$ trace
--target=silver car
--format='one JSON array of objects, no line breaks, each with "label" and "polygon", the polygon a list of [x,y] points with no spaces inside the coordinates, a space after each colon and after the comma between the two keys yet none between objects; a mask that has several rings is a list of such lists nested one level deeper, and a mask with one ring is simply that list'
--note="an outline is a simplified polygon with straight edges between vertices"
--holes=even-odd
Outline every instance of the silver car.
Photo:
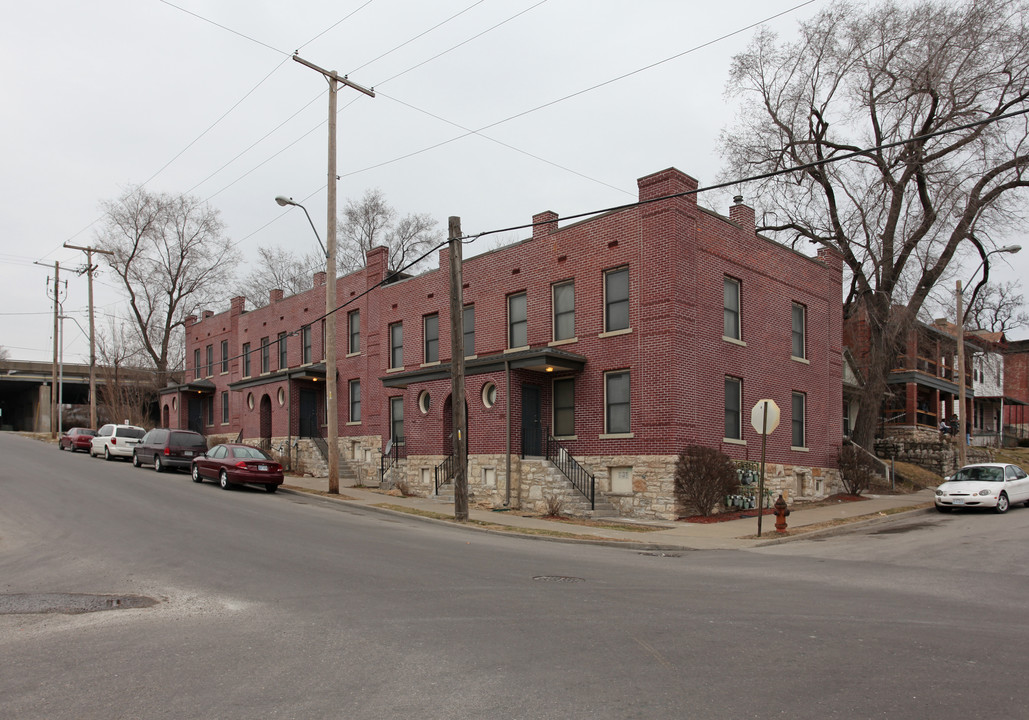
[{"label": "silver car", "polygon": [[117,457],[128,459],[132,457],[133,449],[146,432],[143,428],[135,426],[122,424],[106,424],[99,429],[96,436],[92,439],[89,452],[92,457],[103,456],[107,461]]}]

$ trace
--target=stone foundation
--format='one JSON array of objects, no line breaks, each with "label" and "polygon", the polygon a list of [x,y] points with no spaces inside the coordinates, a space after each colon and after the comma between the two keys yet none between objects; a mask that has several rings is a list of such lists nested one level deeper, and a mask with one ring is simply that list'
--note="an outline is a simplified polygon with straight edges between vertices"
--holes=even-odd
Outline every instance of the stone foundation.
[{"label": "stone foundation", "polygon": [[[939,433],[932,433],[933,437],[927,441],[914,436],[904,436],[898,435],[876,440],[874,449],[877,456],[888,462],[893,460],[915,464],[941,476],[948,476],[959,467],[957,443],[949,439],[941,441]],[[993,462],[991,449],[983,447],[967,447],[966,452],[967,463]]]}]

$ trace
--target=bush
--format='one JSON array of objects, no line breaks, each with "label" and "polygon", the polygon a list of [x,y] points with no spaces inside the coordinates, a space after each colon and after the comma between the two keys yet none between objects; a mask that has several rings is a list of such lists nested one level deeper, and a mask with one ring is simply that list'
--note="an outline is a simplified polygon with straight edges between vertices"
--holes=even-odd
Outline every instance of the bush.
[{"label": "bush", "polygon": [[564,507],[564,500],[561,496],[552,494],[544,496],[544,517],[558,517],[562,514]]},{"label": "bush", "polygon": [[739,485],[739,481],[735,466],[729,457],[716,449],[702,446],[688,446],[680,454],[676,464],[674,481],[676,498],[682,506],[693,506],[702,516],[708,516],[724,497],[735,492]]},{"label": "bush", "polygon": [[844,489],[848,494],[857,495],[870,488],[873,482],[879,475],[877,464],[861,448],[848,444],[840,446],[837,461],[837,465]]}]

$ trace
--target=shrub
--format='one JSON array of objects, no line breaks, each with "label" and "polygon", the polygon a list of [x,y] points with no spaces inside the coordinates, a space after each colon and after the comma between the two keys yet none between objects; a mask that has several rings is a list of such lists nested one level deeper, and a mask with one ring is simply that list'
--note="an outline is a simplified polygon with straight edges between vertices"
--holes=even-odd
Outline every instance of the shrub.
[{"label": "shrub", "polygon": [[735,492],[739,485],[739,481],[735,466],[729,457],[716,449],[702,446],[688,446],[679,455],[675,470],[675,495],[681,505],[694,507],[701,515],[708,516],[724,497]]},{"label": "shrub", "polygon": [[559,517],[562,513],[564,506],[564,500],[561,496],[552,494],[544,496],[544,517]]},{"label": "shrub", "polygon": [[837,465],[844,489],[848,494],[857,495],[870,488],[873,482],[879,475],[878,468],[875,462],[861,448],[848,444],[840,446],[837,461]]}]

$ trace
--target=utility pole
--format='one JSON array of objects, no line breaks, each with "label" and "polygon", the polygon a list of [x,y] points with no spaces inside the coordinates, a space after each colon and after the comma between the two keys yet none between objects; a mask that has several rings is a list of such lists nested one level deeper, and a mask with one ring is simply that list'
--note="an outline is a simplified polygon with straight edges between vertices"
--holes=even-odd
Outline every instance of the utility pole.
[{"label": "utility pole", "polygon": [[89,385],[90,407],[90,427],[97,429],[96,387],[95,370],[96,363],[95,344],[94,302],[93,289],[93,273],[95,269],[92,263],[92,254],[97,253],[109,255],[113,255],[113,252],[90,247],[73,246],[66,242],[63,247],[84,251],[87,256],[87,263],[84,271],[87,275],[88,291],[89,336],[90,346],[90,366]]},{"label": "utility pole", "polygon": [[963,301],[962,284],[959,279],[956,283],[956,310],[957,366],[955,374],[959,389],[958,414],[958,422],[959,426],[957,430],[959,457],[959,468],[964,466],[967,462],[966,437],[966,414],[965,410],[966,396],[964,364],[963,314],[962,305]]},{"label": "utility pole", "polygon": [[340,83],[357,90],[371,97],[375,97],[374,91],[351,82],[346,77],[319,67],[293,54],[293,60],[324,75],[329,84],[327,215],[326,310],[325,343],[327,436],[329,474],[327,491],[331,494],[339,494],[338,407],[337,401],[336,304],[336,266],[337,244],[336,232],[337,158],[336,136],[337,90]]},{"label": "utility pole", "polygon": [[452,425],[454,429],[452,443],[455,466],[454,488],[455,500],[455,520],[466,521],[468,517],[467,445],[465,394],[465,369],[464,356],[462,247],[460,217],[450,216],[449,221],[451,352],[452,402]]},{"label": "utility pole", "polygon": [[[57,421],[58,367],[59,359],[58,354],[60,305],[59,301],[60,267],[59,262],[55,262],[52,266],[47,264],[36,261],[35,264],[45,267],[52,267],[54,271],[54,315],[53,338],[53,359],[50,404],[50,432],[52,438],[56,438],[58,428]],[[46,282],[49,286],[49,276]]]}]

